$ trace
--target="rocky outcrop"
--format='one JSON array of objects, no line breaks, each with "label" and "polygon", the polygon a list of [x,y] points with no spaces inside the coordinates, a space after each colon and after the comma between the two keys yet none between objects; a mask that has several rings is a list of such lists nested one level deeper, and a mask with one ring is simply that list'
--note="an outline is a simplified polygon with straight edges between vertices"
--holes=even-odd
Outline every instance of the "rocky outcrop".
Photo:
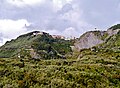
[{"label": "rocky outcrop", "polygon": [[106,41],[106,39],[113,35],[117,34],[120,30],[120,29],[113,29],[115,30],[111,29],[106,30],[108,31],[91,31],[87,32],[84,34],[78,39],[76,41],[74,44],[74,50],[80,51],[82,49],[87,49],[102,43]]},{"label": "rocky outcrop", "polygon": [[[79,50],[92,47],[96,45],[104,42],[101,38],[102,34],[102,32],[98,31],[92,31],[88,32],[84,34],[77,40],[75,44],[74,44],[76,49],[79,51]],[[96,32],[100,35],[95,34]]]},{"label": "rocky outcrop", "polygon": [[55,39],[65,39],[65,37],[60,35],[50,35]]},{"label": "rocky outcrop", "polygon": [[118,33],[120,30],[120,29],[112,30],[114,29],[108,29],[107,32],[109,35],[110,36],[111,36]]}]

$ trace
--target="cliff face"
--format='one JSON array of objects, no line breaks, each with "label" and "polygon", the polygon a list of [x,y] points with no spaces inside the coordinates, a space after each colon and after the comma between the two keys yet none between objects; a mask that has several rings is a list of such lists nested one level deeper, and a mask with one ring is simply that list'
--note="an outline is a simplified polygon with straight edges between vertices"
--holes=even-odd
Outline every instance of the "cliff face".
[{"label": "cliff face", "polygon": [[[92,32],[88,32],[86,33],[78,39],[76,43],[74,44],[76,49],[79,50],[86,48],[89,48],[96,45],[104,42],[101,38],[100,40],[100,36],[102,35],[99,36],[95,35],[95,33],[91,31]],[[101,34],[100,32],[99,32],[98,30],[99,34]]]},{"label": "cliff face", "polygon": [[80,51],[82,49],[87,49],[97,45],[103,43],[111,36],[117,34],[120,30],[120,29],[115,29],[111,28],[106,31],[91,31],[87,32],[84,34],[78,39],[76,41],[74,44],[74,50]]}]

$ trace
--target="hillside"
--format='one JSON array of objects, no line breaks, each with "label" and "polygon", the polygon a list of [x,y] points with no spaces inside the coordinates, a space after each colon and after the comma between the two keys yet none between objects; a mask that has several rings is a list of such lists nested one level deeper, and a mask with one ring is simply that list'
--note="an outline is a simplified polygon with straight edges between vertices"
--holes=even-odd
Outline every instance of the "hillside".
[{"label": "hillside", "polygon": [[120,58],[120,30],[119,28],[120,24],[116,25],[115,25],[111,27],[106,31],[93,31],[87,32],[84,34],[78,39],[77,40],[74,45],[76,46],[74,46],[76,49],[76,51],[78,55],[75,54],[76,58],[80,59],[81,58],[88,55],[96,55],[96,57],[110,58],[114,57],[112,58]]},{"label": "hillside", "polygon": [[5,43],[5,45],[3,45],[0,49],[0,57],[15,57],[20,56],[24,58],[39,58],[44,59],[57,58],[64,57],[65,59],[65,55],[70,52],[71,52],[71,47],[70,49],[71,42],[68,40],[66,40],[58,38],[54,38],[50,35],[49,34],[44,32],[34,31],[35,32],[31,32],[20,36],[16,39],[14,39]]},{"label": "hillside", "polygon": [[[107,32],[109,35],[104,41],[104,42],[96,46],[96,48],[101,49],[109,50],[117,53],[120,53],[120,26],[119,28],[120,25],[117,25],[113,26],[107,30]],[[116,28],[116,29],[115,30],[115,28]]]},{"label": "hillside", "polygon": [[80,50],[80,52],[78,52],[78,51],[74,53],[76,55],[73,55],[73,57],[78,59],[79,60],[84,59],[82,58],[87,58],[92,59],[93,57],[97,59],[96,60],[100,59],[101,57],[103,60],[118,59],[119,61],[120,57],[120,32],[118,32],[118,33],[109,37],[102,43],[98,44],[95,46],[93,46],[89,48],[85,48]]},{"label": "hillside", "polygon": [[[0,87],[3,88],[120,88],[120,52],[116,52],[115,49],[117,50],[120,45],[119,46],[119,41],[120,37],[119,32],[118,34],[111,36],[106,42],[88,49],[83,49],[79,52],[75,52],[71,58],[61,59],[56,58],[58,59],[43,60],[45,59],[38,60],[25,58],[19,59],[4,58],[0,58]],[[116,48],[113,47],[115,46]]]},{"label": "hillside", "polygon": [[[118,36],[117,34],[119,34],[120,29],[119,25],[120,27],[120,24],[116,25],[115,25],[111,27],[106,31],[90,31],[85,33],[81,36],[79,36],[81,37],[77,39],[74,45],[75,46],[75,50],[79,51],[83,49],[88,49],[92,47],[100,44],[105,43],[110,39],[111,39],[111,37],[115,35]],[[113,43],[113,41],[109,41],[112,43]],[[118,42],[118,39],[114,40],[116,41],[117,40]]]},{"label": "hillside", "polygon": [[[115,26],[113,26],[103,33],[105,34],[106,33],[107,35],[102,42],[102,43],[95,44],[86,48],[87,47],[79,49],[80,51],[75,52],[73,56],[73,58],[77,58],[78,61],[83,61],[84,59],[90,61],[88,60],[92,61],[90,60],[95,59],[99,62],[100,61],[102,63],[106,63],[106,64],[111,66],[112,64],[111,60],[112,61],[115,62],[113,61],[118,60],[118,62],[114,65],[118,65],[119,68],[120,64],[120,60],[119,62],[120,58],[120,29],[116,27],[117,26],[119,25],[115,25]],[[97,38],[96,40],[92,40],[91,38],[92,43],[94,43],[94,41],[98,41],[97,39],[102,40],[101,37],[102,39],[104,35],[102,36],[100,34],[96,36],[98,37]],[[84,35],[80,37],[80,42],[81,40],[81,38],[86,36],[86,34],[84,34]],[[97,32],[93,31],[91,32],[87,32],[90,33],[95,33]],[[85,43],[88,43],[89,45],[90,40],[89,40]],[[100,30],[98,33],[101,33]],[[80,43],[81,45],[81,42]]]},{"label": "hillside", "polygon": [[[119,29],[116,25],[111,28],[110,28],[106,31],[103,32],[99,31],[91,31],[84,34],[78,39],[74,40],[75,44],[79,46],[78,50],[74,51],[71,55],[71,50],[70,46],[72,45],[73,47],[73,41],[70,41],[58,38],[57,39],[52,37],[52,36],[47,33],[35,31],[24,35],[19,36],[17,39],[8,42],[0,48],[0,56],[3,57],[10,57],[8,58],[0,58],[0,88],[120,88],[120,33]],[[113,30],[113,27],[117,29]],[[67,55],[70,55],[68,59]],[[62,59],[65,58],[66,57],[66,59]],[[17,57],[20,56],[19,58]]]}]

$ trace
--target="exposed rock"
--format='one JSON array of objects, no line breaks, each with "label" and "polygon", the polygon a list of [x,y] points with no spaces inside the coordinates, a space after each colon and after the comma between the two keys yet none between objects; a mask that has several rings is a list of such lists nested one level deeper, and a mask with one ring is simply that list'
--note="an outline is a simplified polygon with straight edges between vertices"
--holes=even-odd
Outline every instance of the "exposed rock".
[{"label": "exposed rock", "polygon": [[108,31],[91,31],[87,32],[84,34],[78,39],[77,40],[74,44],[74,49],[73,50],[81,51],[79,50],[83,49],[87,49],[102,43],[106,41],[106,39],[107,39],[111,36],[117,34],[120,30],[120,29],[113,29],[115,30],[111,29],[106,30]]},{"label": "exposed rock", "polygon": [[55,39],[65,39],[65,37],[60,35],[50,35]]},{"label": "exposed rock", "polygon": [[120,29],[112,30],[114,29],[108,29],[107,32],[109,35],[110,36],[111,36],[118,33],[120,30]]},{"label": "exposed rock", "polygon": [[76,49],[79,51],[79,50],[92,47],[96,45],[104,42],[101,38],[100,40],[100,37],[101,35],[98,36],[93,33],[95,32],[90,31],[92,32],[88,32],[86,33],[78,39],[76,43],[74,44]]}]

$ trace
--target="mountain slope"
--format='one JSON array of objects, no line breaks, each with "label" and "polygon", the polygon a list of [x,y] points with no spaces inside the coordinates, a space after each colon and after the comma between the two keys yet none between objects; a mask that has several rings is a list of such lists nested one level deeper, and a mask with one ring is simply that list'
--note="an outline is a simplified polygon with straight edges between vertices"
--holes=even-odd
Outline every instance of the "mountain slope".
[{"label": "mountain slope", "polygon": [[[116,25],[112,27],[105,32],[103,33],[107,33],[107,35],[102,42],[103,43],[94,44],[93,46],[91,45],[92,46],[89,45],[86,49],[86,46],[85,48],[81,48],[81,46],[75,54],[74,52],[73,58],[78,58],[76,59],[80,60],[84,58],[90,58],[88,59],[96,58],[96,60],[98,59],[109,60],[114,59],[118,59],[119,61],[120,57],[120,29],[116,27]],[[92,41],[93,44],[95,40],[96,42],[97,40],[98,39],[94,40],[95,38],[93,40],[93,36],[90,41],[90,39],[86,42],[84,43],[84,42],[79,42],[78,46],[79,46],[83,43],[85,44],[82,45],[85,46],[87,42],[88,45],[89,44],[90,44],[91,41]],[[98,35],[97,38],[101,40],[103,39],[100,39],[104,36]],[[86,39],[86,36],[85,35],[87,34],[83,35],[83,38]],[[113,27],[117,29],[112,29]],[[82,39],[78,40],[81,41],[81,40]],[[94,33],[93,31],[92,33]],[[101,37],[98,37],[99,36]],[[87,38],[88,40],[88,37]]]},{"label": "mountain slope", "polygon": [[23,56],[27,58],[27,57],[34,58],[41,58],[45,59],[53,57],[53,58],[62,57],[66,54],[70,52],[71,52],[70,44],[71,46],[71,44],[69,40],[66,40],[58,38],[54,38],[50,35],[49,34],[44,32],[34,31],[35,32],[31,32],[27,34],[25,34],[20,36],[16,39],[6,42],[6,44],[1,47],[0,50],[0,57],[10,57],[19,56]]},{"label": "mountain slope", "polygon": [[75,44],[74,44],[76,49],[79,50],[86,48],[89,48],[98,44],[103,43],[104,40],[102,40],[102,36],[104,33],[105,32],[95,31],[89,31],[91,32],[87,32],[80,37]]},{"label": "mountain slope", "polygon": [[99,48],[113,50],[114,52],[117,51],[115,52],[119,51],[120,53],[120,30],[117,34],[113,35],[108,38],[107,38],[105,42],[97,46],[99,46]]},{"label": "mountain slope", "polygon": [[[103,43],[104,43],[108,40],[113,36],[117,34],[118,34],[118,33],[120,30],[119,25],[120,27],[120,24],[116,25],[115,25],[111,27],[106,31],[91,31],[84,33],[81,37],[77,39],[74,45],[75,46],[75,50],[79,51],[83,49],[87,49],[100,44]],[[112,40],[111,43],[113,42]]]},{"label": "mountain slope", "polygon": [[[83,43],[83,44],[91,42],[92,41],[96,44],[96,40],[101,40],[104,42],[103,43],[95,45],[95,46],[88,48],[80,49],[80,52],[74,52],[71,58],[63,59],[50,59],[52,58],[56,58],[61,57],[65,55],[70,52],[71,52],[70,46],[71,44],[72,46],[71,41],[67,41],[63,39],[57,39],[46,33],[40,32],[33,32],[20,36],[16,39],[6,43],[5,45],[0,48],[0,56],[4,56],[15,57],[20,55],[21,59],[4,58],[0,58],[0,88],[32,88],[85,88],[120,88],[120,33],[118,28],[116,29],[110,29],[109,32],[105,32],[103,33],[104,35],[99,31],[94,32],[90,32],[82,36],[80,37],[87,40],[88,39],[89,40]],[[35,58],[44,58],[42,59],[36,59]],[[90,36],[86,36],[87,34],[89,35],[90,33]],[[93,40],[90,41],[90,39],[94,39]],[[109,34],[104,34],[104,33],[108,33]],[[29,59],[33,58],[35,59]],[[48,60],[43,60],[46,59]]]}]

